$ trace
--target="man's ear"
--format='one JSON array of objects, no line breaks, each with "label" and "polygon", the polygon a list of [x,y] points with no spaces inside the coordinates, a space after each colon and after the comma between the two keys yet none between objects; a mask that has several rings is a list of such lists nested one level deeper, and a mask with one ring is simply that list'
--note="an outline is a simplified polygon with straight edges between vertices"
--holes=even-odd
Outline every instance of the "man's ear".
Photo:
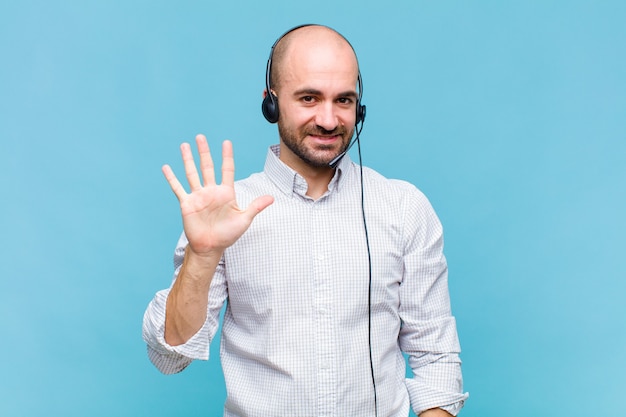
[{"label": "man's ear", "polygon": [[[263,98],[266,98],[268,94],[268,90],[266,89],[264,89],[263,92]],[[275,96],[273,97],[277,97],[277,95],[276,91],[272,89],[272,91],[271,89],[273,95]]]}]

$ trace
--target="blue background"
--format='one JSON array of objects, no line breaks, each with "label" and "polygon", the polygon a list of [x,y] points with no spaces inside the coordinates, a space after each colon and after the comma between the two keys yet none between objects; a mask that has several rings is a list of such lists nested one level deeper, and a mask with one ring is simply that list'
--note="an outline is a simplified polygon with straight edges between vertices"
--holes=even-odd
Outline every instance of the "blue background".
[{"label": "blue background", "polygon": [[159,169],[166,162],[181,172],[178,144],[203,131],[217,150],[223,138],[234,141],[239,179],[261,169],[267,146],[278,141],[275,127],[266,123],[259,110],[270,44],[288,27],[313,21],[335,27],[352,42],[360,57],[368,116],[362,136],[363,162],[387,176],[410,180],[429,196],[445,227],[451,293],[463,350],[465,385],[471,395],[462,416],[619,415],[626,382],[626,268],[624,263],[626,220],[626,2],[616,1],[322,1],[312,2],[19,1],[3,0],[0,6],[0,167],[1,212],[0,291],[0,416],[212,416],[221,414],[225,391],[214,342],[211,361],[194,363],[182,375],[162,376],[148,362],[140,333],[143,310],[156,291],[170,284],[173,250],[181,228],[177,203]]}]

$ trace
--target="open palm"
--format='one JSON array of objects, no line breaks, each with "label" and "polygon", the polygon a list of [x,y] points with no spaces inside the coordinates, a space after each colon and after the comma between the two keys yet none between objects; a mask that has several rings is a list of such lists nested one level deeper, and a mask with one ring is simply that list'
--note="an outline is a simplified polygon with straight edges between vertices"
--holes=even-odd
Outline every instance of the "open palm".
[{"label": "open palm", "polygon": [[174,193],[180,202],[184,231],[189,242],[190,249],[198,255],[208,255],[212,253],[222,251],[232,244],[247,230],[255,216],[273,202],[273,197],[267,195],[257,198],[244,210],[240,209],[237,204],[234,188],[234,161],[231,141],[224,141],[222,149],[222,184],[216,184],[214,165],[206,139],[204,135],[197,135],[196,141],[200,158],[200,174],[196,167],[190,145],[185,143],[180,146],[186,175],[190,188],[190,193],[186,192],[169,165],[163,166],[163,172]]}]

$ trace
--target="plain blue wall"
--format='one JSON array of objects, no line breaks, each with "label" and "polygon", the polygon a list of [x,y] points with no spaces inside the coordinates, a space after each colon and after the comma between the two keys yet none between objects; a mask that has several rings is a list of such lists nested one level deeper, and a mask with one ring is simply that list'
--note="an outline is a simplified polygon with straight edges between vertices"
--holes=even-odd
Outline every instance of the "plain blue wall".
[{"label": "plain blue wall", "polygon": [[259,113],[266,59],[274,39],[293,25],[315,21],[335,27],[351,40],[360,57],[368,116],[362,136],[364,163],[387,175],[412,181],[428,195],[444,223],[452,298],[462,343],[466,389],[472,393],[462,416],[548,416],[617,415],[626,384],[626,243],[626,3],[619,1],[391,1],[246,2],[82,1],[3,1],[0,5],[0,177],[1,203],[0,300],[0,416],[220,416],[225,393],[218,359],[194,364],[182,374],[162,377],[148,362],[140,333],[143,310],[156,291],[169,285],[172,271],[171,255],[181,228],[177,204],[159,170],[162,163],[171,163],[180,172],[178,144],[203,131],[215,147],[226,137],[234,142],[239,179],[261,169],[267,146],[278,141],[275,129]]}]

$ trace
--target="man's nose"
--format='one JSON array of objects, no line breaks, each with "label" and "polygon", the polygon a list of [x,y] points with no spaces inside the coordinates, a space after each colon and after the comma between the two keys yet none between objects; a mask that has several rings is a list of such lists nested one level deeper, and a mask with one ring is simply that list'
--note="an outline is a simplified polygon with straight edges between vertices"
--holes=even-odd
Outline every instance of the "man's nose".
[{"label": "man's nose", "polygon": [[337,128],[339,124],[338,119],[335,108],[332,102],[326,102],[321,104],[318,108],[315,121],[317,125],[328,131],[332,131]]}]

